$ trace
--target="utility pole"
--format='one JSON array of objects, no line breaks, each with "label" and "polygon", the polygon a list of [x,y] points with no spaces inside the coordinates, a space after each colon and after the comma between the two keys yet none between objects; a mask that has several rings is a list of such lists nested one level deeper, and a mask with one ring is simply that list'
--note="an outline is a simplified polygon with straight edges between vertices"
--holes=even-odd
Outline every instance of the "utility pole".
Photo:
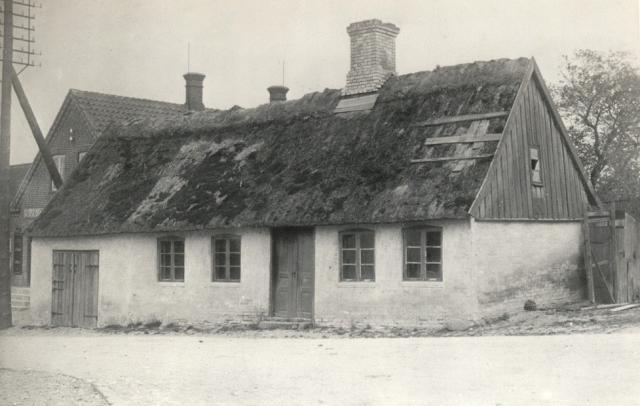
[{"label": "utility pole", "polygon": [[10,241],[10,204],[12,197],[10,193],[10,141],[11,107],[13,64],[13,0],[4,0],[3,15],[3,31],[2,74],[0,113],[0,328],[6,328],[12,326],[11,303],[11,280],[9,255]]},{"label": "utility pole", "polygon": [[[45,162],[55,184],[59,187],[62,181],[50,155],[46,144],[18,77],[19,73],[28,67],[35,66],[33,58],[37,54],[31,45],[35,42],[33,35],[35,31],[33,24],[35,17],[32,13],[32,9],[38,6],[30,0],[1,0],[3,5],[1,26],[2,24],[2,78],[0,94],[0,248],[0,329],[10,327],[12,323],[11,306],[10,239],[10,206],[13,198],[10,194],[10,145],[12,86],[17,93],[20,103],[23,109]],[[21,65],[22,69],[16,73],[14,64]],[[17,47],[13,46],[16,41],[23,45]],[[19,10],[13,9],[15,4]],[[18,57],[14,59],[14,51]]]}]

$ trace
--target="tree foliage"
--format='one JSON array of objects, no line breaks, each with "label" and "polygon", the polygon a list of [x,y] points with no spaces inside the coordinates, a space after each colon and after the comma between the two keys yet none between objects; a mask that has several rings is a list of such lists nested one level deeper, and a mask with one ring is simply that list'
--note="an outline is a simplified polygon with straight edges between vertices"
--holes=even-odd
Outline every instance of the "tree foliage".
[{"label": "tree foliage", "polygon": [[564,58],[561,80],[553,89],[554,98],[582,161],[595,188],[604,200],[613,200],[640,196],[640,76],[637,70],[630,62],[627,54],[616,52],[605,54],[590,50],[579,50],[573,56]]}]

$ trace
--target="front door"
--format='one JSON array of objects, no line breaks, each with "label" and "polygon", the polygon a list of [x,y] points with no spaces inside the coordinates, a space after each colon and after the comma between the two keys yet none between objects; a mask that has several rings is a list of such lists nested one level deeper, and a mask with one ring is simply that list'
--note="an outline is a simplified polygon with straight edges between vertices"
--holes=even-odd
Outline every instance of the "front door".
[{"label": "front door", "polygon": [[52,325],[59,326],[87,327],[91,328],[97,326],[98,296],[98,251],[65,251],[53,250],[52,307]]},{"label": "front door", "polygon": [[288,228],[274,230],[273,234],[274,250],[273,256],[274,260],[273,269],[273,314],[278,317],[311,319],[314,294],[313,288],[314,282],[314,241],[313,228]]}]

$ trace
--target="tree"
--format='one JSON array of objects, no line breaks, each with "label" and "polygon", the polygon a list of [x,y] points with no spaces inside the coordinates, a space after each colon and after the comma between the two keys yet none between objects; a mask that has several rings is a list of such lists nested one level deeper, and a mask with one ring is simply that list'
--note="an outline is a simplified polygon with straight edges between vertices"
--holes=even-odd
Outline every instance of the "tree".
[{"label": "tree", "polygon": [[605,54],[590,50],[579,50],[571,57],[564,56],[564,61],[561,79],[557,86],[551,87],[555,101],[592,183],[602,198],[607,201],[640,196],[640,75],[625,53],[615,52]]}]

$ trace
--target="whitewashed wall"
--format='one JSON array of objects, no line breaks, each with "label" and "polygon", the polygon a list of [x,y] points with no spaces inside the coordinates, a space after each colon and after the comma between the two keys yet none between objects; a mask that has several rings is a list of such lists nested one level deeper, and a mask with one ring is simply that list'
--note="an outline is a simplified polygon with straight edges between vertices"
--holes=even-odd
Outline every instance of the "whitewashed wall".
[{"label": "whitewashed wall", "polygon": [[[390,325],[439,325],[446,319],[467,319],[476,317],[477,302],[471,261],[471,235],[468,221],[434,221],[427,224],[443,227],[443,282],[413,281],[403,281],[403,250],[402,229],[401,225],[343,226],[324,226],[316,228],[315,274],[315,318],[318,323],[345,325],[353,324]],[[375,230],[375,282],[339,282],[339,232],[353,228],[366,228]]]},{"label": "whitewashed wall", "polygon": [[33,322],[37,324],[49,324],[51,315],[52,250],[99,250],[99,325],[118,324],[140,321],[160,320],[164,322],[179,321],[219,321],[227,319],[255,318],[268,312],[269,306],[269,295],[271,239],[269,229],[236,230],[242,239],[241,248],[242,271],[240,283],[211,282],[211,232],[195,232],[176,234],[185,238],[185,282],[159,282],[157,260],[157,234],[131,234],[69,239],[46,239],[34,238],[32,246],[32,270],[31,309]]},{"label": "whitewashed wall", "polygon": [[586,279],[583,266],[583,238],[581,222],[507,222],[489,221],[481,222],[472,220],[471,227],[473,238],[473,261],[477,276],[478,286],[478,297],[481,313],[488,315],[492,315],[523,310],[524,302],[528,299],[534,300],[539,307],[575,301],[584,298]]}]

